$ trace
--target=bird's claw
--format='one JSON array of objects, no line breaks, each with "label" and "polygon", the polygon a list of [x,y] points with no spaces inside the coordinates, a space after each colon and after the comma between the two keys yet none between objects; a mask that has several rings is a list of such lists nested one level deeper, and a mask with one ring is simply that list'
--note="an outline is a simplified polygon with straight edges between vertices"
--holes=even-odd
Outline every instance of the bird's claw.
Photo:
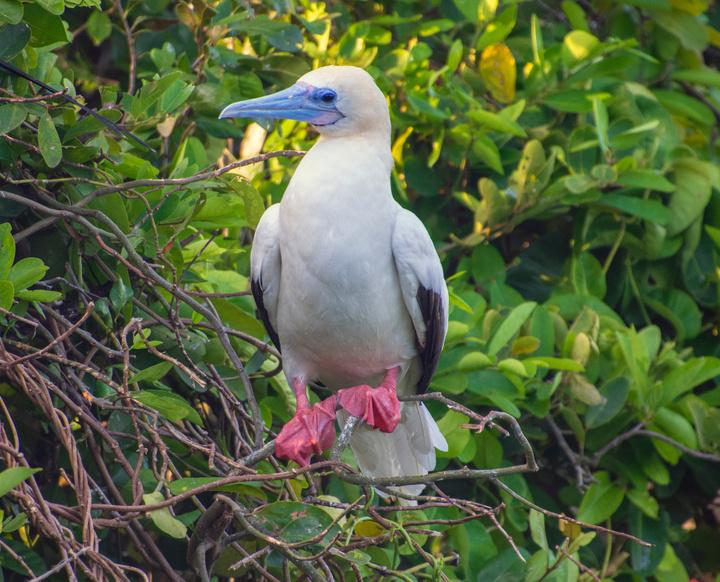
[{"label": "bird's claw", "polygon": [[311,407],[297,410],[294,417],[282,428],[275,441],[275,456],[295,461],[299,466],[307,466],[313,454],[319,454],[332,446],[336,436],[335,425],[337,399],[336,395],[331,397]]},{"label": "bird's claw", "polygon": [[369,425],[383,432],[390,433],[394,431],[401,419],[401,406],[396,393],[395,385],[389,386],[382,384],[376,388],[366,385],[360,385],[338,391],[338,402],[340,406],[353,416],[359,417]]}]

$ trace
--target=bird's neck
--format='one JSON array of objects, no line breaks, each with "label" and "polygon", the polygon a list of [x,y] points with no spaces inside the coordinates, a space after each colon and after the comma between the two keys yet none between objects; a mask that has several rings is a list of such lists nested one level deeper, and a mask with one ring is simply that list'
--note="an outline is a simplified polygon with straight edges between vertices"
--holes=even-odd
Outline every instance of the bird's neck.
[{"label": "bird's neck", "polygon": [[331,151],[337,154],[347,155],[350,159],[357,158],[358,153],[362,152],[366,154],[370,152],[379,159],[386,168],[389,175],[394,164],[391,151],[390,129],[388,125],[387,129],[379,128],[350,135],[321,135],[313,148],[326,152]]}]

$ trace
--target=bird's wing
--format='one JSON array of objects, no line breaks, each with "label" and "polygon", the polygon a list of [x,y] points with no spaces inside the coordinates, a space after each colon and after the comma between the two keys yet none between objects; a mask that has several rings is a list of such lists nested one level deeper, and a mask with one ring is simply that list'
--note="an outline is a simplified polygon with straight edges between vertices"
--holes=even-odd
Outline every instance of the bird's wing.
[{"label": "bird's wing", "polygon": [[446,335],[448,323],[448,293],[440,260],[430,237],[421,221],[411,212],[401,208],[395,223],[392,239],[392,249],[405,305],[410,315],[416,333],[423,370],[417,389],[421,392],[426,390],[437,365]]},{"label": "bird's wing", "polygon": [[257,226],[251,250],[251,289],[257,306],[258,314],[274,344],[280,350],[280,343],[277,331],[277,311],[281,272],[281,256],[279,242],[279,204],[274,204],[267,209],[261,218]]}]

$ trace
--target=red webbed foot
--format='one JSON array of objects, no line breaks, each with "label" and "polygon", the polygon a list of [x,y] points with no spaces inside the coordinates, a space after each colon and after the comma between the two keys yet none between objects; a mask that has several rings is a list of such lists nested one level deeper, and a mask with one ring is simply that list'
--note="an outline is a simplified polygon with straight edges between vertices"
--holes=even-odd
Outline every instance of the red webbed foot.
[{"label": "red webbed foot", "polygon": [[390,433],[394,431],[401,419],[401,406],[396,393],[396,385],[398,373],[398,368],[393,368],[387,372],[381,384],[375,388],[368,385],[360,385],[338,391],[338,402],[340,406],[352,415],[362,418],[367,424],[383,432]]},{"label": "red webbed foot", "polygon": [[313,454],[319,454],[332,446],[336,436],[335,425],[337,396],[332,396],[326,400],[311,407],[299,408],[292,419],[282,428],[275,441],[275,454],[279,457],[292,460],[301,466],[307,466]]}]

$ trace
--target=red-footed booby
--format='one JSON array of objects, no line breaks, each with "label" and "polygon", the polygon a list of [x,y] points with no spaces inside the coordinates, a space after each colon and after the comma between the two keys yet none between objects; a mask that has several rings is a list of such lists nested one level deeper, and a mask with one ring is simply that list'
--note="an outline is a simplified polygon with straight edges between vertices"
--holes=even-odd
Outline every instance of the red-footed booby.
[{"label": "red-footed booby", "polygon": [[[227,106],[219,118],[290,119],[309,122],[321,136],[297,167],[280,203],[268,207],[257,227],[251,251],[251,285],[258,311],[271,339],[282,352],[284,372],[297,398],[296,413],[276,438],[275,454],[306,466],[312,455],[332,447],[335,436],[336,409],[342,421],[349,414],[363,418],[364,424],[354,432],[350,444],[361,470],[367,475],[387,477],[424,474],[435,468],[435,449],[447,450],[447,443],[422,402],[400,403],[396,395],[426,391],[438,361],[447,330],[448,294],[439,257],[422,222],[392,198],[390,177],[392,168],[390,116],[385,98],[367,71],[351,66],[325,66],[302,76],[295,85],[277,93]],[[337,393],[311,408],[306,392],[308,381],[320,381]],[[423,485],[403,486],[405,493],[420,494]]]}]

